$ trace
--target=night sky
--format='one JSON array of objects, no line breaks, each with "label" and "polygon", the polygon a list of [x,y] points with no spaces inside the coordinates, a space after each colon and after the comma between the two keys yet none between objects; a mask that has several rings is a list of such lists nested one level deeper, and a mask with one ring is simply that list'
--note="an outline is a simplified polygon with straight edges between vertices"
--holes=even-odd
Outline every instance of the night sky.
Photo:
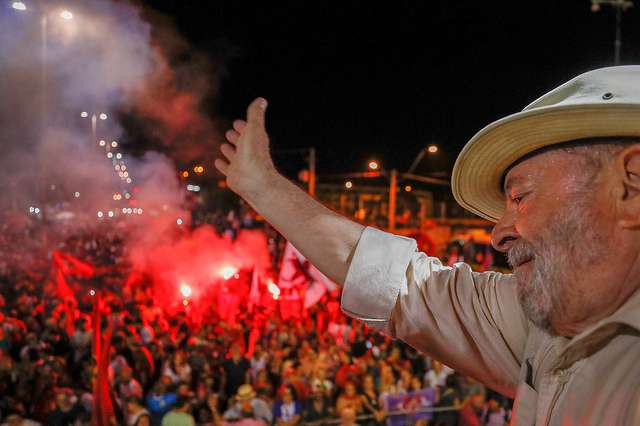
[{"label": "night sky", "polygon": [[[449,173],[458,151],[474,133],[497,118],[518,111],[542,94],[583,71],[612,64],[615,16],[612,8],[606,6],[598,13],[591,12],[589,0],[507,1],[267,1],[217,0],[211,1],[155,0],[144,3],[172,18],[181,33],[198,49],[225,62],[227,71],[215,100],[215,115],[231,118],[243,113],[246,102],[259,95],[270,100],[268,125],[279,165],[301,165],[302,157],[286,150],[315,146],[318,151],[318,173],[363,171],[369,158],[377,158],[387,167],[406,171],[419,149],[435,142],[442,148],[439,155],[423,163],[420,174]],[[624,14],[622,63],[640,63],[640,3]]]}]

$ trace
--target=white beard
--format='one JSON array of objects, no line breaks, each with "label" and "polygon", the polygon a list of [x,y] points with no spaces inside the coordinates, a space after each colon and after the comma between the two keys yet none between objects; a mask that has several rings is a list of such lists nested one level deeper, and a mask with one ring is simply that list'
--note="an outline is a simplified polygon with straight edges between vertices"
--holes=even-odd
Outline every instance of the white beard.
[{"label": "white beard", "polygon": [[527,259],[533,259],[532,271],[528,280],[516,271],[518,299],[526,316],[533,324],[550,333],[556,334],[552,327],[552,319],[564,318],[567,308],[567,290],[576,285],[580,275],[586,271],[586,266],[595,262],[603,244],[603,236],[598,233],[595,218],[584,200],[574,202],[567,202],[562,210],[554,216],[554,220],[536,239],[535,244],[521,239],[517,240],[508,252],[508,261],[512,267]]}]

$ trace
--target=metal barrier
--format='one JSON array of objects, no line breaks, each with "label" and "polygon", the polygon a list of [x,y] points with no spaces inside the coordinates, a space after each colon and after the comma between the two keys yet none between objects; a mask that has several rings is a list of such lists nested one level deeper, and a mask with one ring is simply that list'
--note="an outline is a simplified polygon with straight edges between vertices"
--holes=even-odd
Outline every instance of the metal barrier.
[{"label": "metal barrier", "polygon": [[[460,409],[453,406],[448,406],[446,407],[426,407],[422,409],[416,410],[402,410],[387,412],[386,417],[402,415],[412,415],[422,413],[432,413],[448,411],[457,411]],[[338,418],[332,418],[328,419],[311,422],[304,422],[299,425],[303,426],[322,426],[337,425],[342,421]],[[356,421],[367,420],[373,419],[375,417],[370,414],[366,415],[361,415],[356,417]]]}]

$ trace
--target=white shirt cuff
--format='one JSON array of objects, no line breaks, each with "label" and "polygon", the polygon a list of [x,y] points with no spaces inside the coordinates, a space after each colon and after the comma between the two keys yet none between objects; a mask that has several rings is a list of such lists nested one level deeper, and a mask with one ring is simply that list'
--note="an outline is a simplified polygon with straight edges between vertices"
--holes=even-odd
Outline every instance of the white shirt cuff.
[{"label": "white shirt cuff", "polygon": [[407,280],[406,275],[409,264],[417,247],[415,240],[381,231],[368,226],[363,232],[357,245],[345,282],[342,294],[341,305],[343,312],[350,316],[363,321],[373,328],[390,333],[389,322],[399,294],[400,287]]}]

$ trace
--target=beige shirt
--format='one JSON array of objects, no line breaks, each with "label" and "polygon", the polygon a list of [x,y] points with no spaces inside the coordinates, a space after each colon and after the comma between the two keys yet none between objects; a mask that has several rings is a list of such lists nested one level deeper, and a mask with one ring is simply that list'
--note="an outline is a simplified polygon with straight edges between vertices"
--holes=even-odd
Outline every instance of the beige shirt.
[{"label": "beige shirt", "polygon": [[415,348],[436,357],[462,374],[474,377],[493,389],[515,398],[513,425],[640,425],[640,292],[636,292],[618,311],[572,339],[550,335],[527,321],[517,299],[514,276],[494,272],[478,273],[462,262],[447,268],[436,258],[417,252],[414,240],[367,228],[360,237],[346,280],[342,297],[343,311],[377,329],[403,340]]}]

